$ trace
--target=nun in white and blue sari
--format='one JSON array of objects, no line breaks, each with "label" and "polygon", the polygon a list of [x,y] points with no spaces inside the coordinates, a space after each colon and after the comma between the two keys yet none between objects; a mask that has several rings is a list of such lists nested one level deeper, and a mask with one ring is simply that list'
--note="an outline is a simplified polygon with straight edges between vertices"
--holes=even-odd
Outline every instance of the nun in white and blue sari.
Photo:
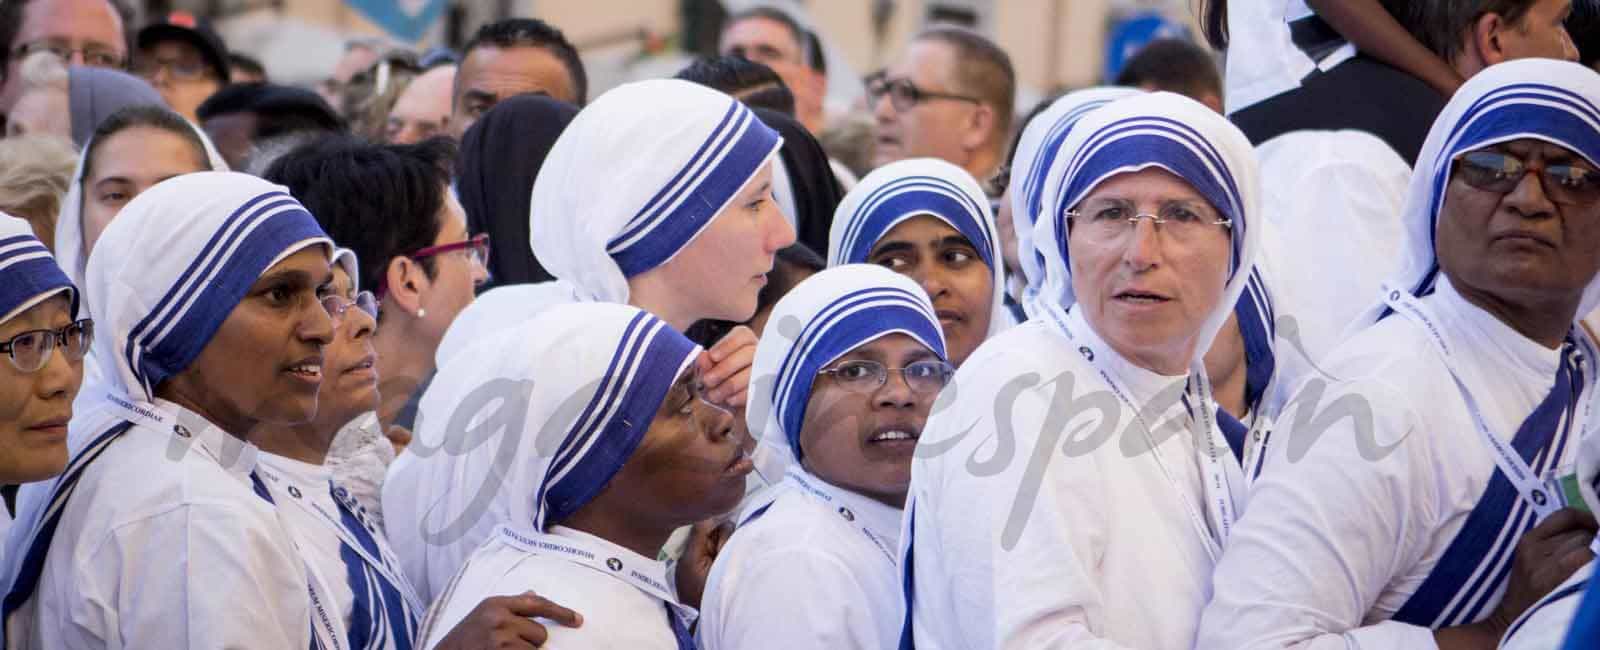
[{"label": "nun in white and blue sari", "polygon": [[[1597,351],[1576,322],[1600,303],[1600,280],[1576,251],[1597,206],[1593,200],[1573,203],[1568,187],[1551,181],[1565,166],[1577,189],[1592,192],[1600,145],[1600,74],[1566,61],[1526,59],[1493,65],[1464,83],[1434,124],[1418,161],[1402,220],[1408,236],[1401,268],[1364,320],[1369,324],[1330,353],[1322,364],[1331,378],[1311,380],[1294,397],[1299,414],[1281,422],[1245,514],[1216,573],[1216,596],[1204,614],[1200,647],[1434,647],[1436,630],[1479,623],[1500,608],[1518,539],[1561,506],[1544,482],[1570,470],[1581,438],[1592,435]],[[1541,266],[1564,268],[1562,285],[1540,281],[1543,322],[1533,323],[1516,307],[1499,316],[1480,304],[1489,298],[1511,306]],[[1522,230],[1566,261],[1558,262],[1490,236],[1491,229]],[[1526,275],[1472,267],[1497,259],[1526,259]],[[1537,175],[1519,164],[1535,149],[1549,166]]]},{"label": "nun in white and blue sari", "polygon": [[[433,385],[454,383],[456,373],[473,373],[475,369],[448,361],[473,343],[510,328],[525,331],[530,318],[551,306],[579,301],[639,305],[683,329],[704,318],[731,319],[725,307],[738,302],[754,312],[759,287],[754,276],[771,269],[772,258],[750,242],[730,242],[725,266],[709,272],[717,277],[685,278],[648,296],[636,295],[630,280],[663,268],[724,219],[745,219],[751,235],[776,223],[794,237],[766,195],[755,199],[762,207],[753,214],[735,199],[746,195],[777,154],[783,140],[737,100],[708,88],[680,80],[654,80],[621,85],[590,103],[562,133],[538,175],[531,200],[530,233],[535,256],[558,280],[543,284],[499,287],[466,308],[451,327],[439,349],[440,368]],[[514,445],[494,431],[470,442],[451,437],[447,414],[457,405],[431,389],[421,399],[414,443],[392,463],[383,490],[383,511],[390,538],[420,596],[432,600],[469,555],[507,514],[511,495],[480,496],[504,445]],[[748,278],[734,271],[749,267]]]},{"label": "nun in white and blue sari", "polygon": [[[1015,324],[1013,316],[1004,304],[1004,271],[995,221],[987,199],[975,179],[963,169],[939,159],[917,158],[886,164],[866,176],[841,201],[831,226],[828,265],[871,263],[883,265],[913,277],[928,291],[940,319],[952,363],[959,366],[978,345]],[[895,235],[899,226],[919,217],[935,219],[966,243],[954,248],[948,236],[935,242],[915,241],[905,235]],[[970,283],[969,262],[974,253],[987,270],[988,282]]]},{"label": "nun in white and blue sari", "polygon": [[[781,324],[759,344],[753,372],[763,379],[746,415],[752,429],[766,432],[764,442],[788,456],[787,473],[770,494],[770,502],[746,517],[719,554],[708,579],[698,634],[705,650],[776,648],[884,649],[896,647],[904,613],[897,556],[903,511],[890,495],[871,495],[841,484],[893,489],[894,477],[909,468],[910,456],[896,456],[887,433],[920,426],[948,372],[938,320],[924,291],[911,279],[875,265],[834,266],[800,283],[775,305],[771,322]],[[912,338],[910,364],[876,350],[859,357],[938,379],[920,396],[891,371],[885,379],[896,385],[879,388],[866,397],[834,393],[835,400],[813,401],[815,383],[837,361],[893,333]],[[825,441],[850,459],[831,458],[820,472],[802,451],[802,430],[816,425],[833,429],[807,432],[809,441]],[[815,421],[806,415],[811,408],[824,409]]]},{"label": "nun in white and blue sari", "polygon": [[[255,473],[258,449],[222,426],[238,427],[257,417],[308,418],[315,408],[317,338],[332,331],[314,291],[328,276],[331,244],[312,216],[282,188],[242,173],[202,172],[166,180],[133,199],[105,231],[87,265],[88,298],[104,341],[93,350],[109,373],[108,407],[73,421],[74,455],[42,508],[22,512],[7,549],[14,559],[3,607],[9,648],[341,647],[313,615],[319,590],[274,503],[279,499]],[[253,355],[259,360],[228,367],[247,369],[232,387],[200,379],[196,368],[219,372],[224,360]],[[173,400],[217,410],[238,406],[226,425]],[[268,332],[296,331],[291,341],[262,345]],[[239,394],[246,383],[252,395],[275,394],[267,403]],[[182,396],[172,392],[180,382],[188,388]],[[249,312],[235,325],[234,312]]]},{"label": "nun in white and blue sari", "polygon": [[[659,319],[637,308],[607,302],[555,306],[527,323],[539,336],[531,340],[515,330],[501,333],[464,351],[478,373],[449,385],[461,410],[451,416],[464,426],[505,428],[524,442],[500,459],[497,490],[519,496],[507,499],[509,512],[442,590],[423,626],[423,647],[432,647],[486,597],[522,594],[530,590],[583,614],[582,628],[550,626],[548,647],[693,650],[690,630],[697,612],[679,602],[673,575],[655,555],[673,528],[690,522],[672,520],[675,516],[704,517],[737,504],[752,466],[732,434],[733,416],[699,401],[693,373],[702,350]],[[723,454],[716,457],[696,455],[707,450]]]},{"label": "nun in white and blue sari", "polygon": [[[1201,609],[1210,596],[1210,573],[1245,498],[1244,470],[1219,431],[1202,357],[1243,292],[1256,254],[1256,169],[1249,144],[1235,126],[1197,102],[1169,92],[1120,99],[1091,113],[1074,125],[1046,178],[1045,209],[1033,237],[1049,269],[1040,315],[983,345],[957,373],[924,430],[913,466],[902,560],[909,612],[901,641],[919,648],[1034,648],[1089,644],[1095,647],[1191,648]],[[1139,295],[1114,293],[1104,263],[1164,250],[1161,264],[1141,262]],[[1147,313],[1170,334],[1146,348],[1129,339],[1121,313]],[[1090,200],[1113,203],[1135,195],[1138,211],[1160,211],[1159,232],[1096,205],[1087,213]],[[1165,300],[1199,301],[1180,316],[1160,306]],[[1095,303],[1052,302],[1044,296],[1075,296]],[[1075,235],[1058,238],[1053,234],[1070,219]]]}]

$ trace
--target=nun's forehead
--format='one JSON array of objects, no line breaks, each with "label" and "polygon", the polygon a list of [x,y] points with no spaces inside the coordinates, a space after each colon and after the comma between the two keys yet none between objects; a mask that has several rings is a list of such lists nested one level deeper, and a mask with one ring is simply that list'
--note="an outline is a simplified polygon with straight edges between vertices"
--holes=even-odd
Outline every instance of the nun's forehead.
[{"label": "nun's forehead", "polygon": [[[1568,143],[1546,135],[1535,133],[1526,133],[1494,139],[1459,147],[1448,163],[1453,164],[1457,156],[1474,151],[1493,150],[1524,155],[1538,153],[1542,159],[1568,161],[1583,160],[1594,166],[1600,167],[1600,163],[1579,149],[1575,149]],[[1513,152],[1512,149],[1523,150],[1519,152]]]},{"label": "nun's forehead", "polygon": [[1084,193],[1079,205],[1089,200],[1099,198],[1149,198],[1141,195],[1146,192],[1159,192],[1161,201],[1175,199],[1203,201],[1214,210],[1223,210],[1214,201],[1198,188],[1193,182],[1160,163],[1149,163],[1139,167],[1112,172],[1094,181]]}]

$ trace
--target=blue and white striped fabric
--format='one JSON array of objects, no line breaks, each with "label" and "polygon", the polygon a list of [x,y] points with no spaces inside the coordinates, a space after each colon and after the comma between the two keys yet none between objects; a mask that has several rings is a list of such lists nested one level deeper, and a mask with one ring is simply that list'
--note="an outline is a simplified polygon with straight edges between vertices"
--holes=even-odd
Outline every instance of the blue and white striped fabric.
[{"label": "blue and white striped fabric", "polygon": [[[1057,156],[1045,177],[1040,215],[1050,215],[1037,221],[1034,232],[1035,247],[1045,259],[1045,287],[1040,296],[1040,308],[1065,309],[1075,303],[1068,246],[1066,213],[1079,204],[1096,186],[1114,175],[1159,167],[1186,181],[1226,218],[1233,221],[1226,287],[1222,300],[1198,332],[1194,363],[1198,364],[1246,290],[1255,268],[1260,233],[1251,223],[1259,205],[1258,171],[1253,149],[1243,134],[1228,121],[1198,102],[1172,93],[1160,92],[1125,98],[1103,106],[1077,121],[1060,146],[1065,155]],[[1260,329],[1271,333],[1270,321],[1262,321]],[[1254,329],[1241,323],[1241,332]]]},{"label": "blue and white striped fabric", "polygon": [[987,337],[1002,331],[1012,323],[1004,302],[1004,268],[994,219],[988,200],[975,179],[963,169],[945,161],[931,158],[915,158],[896,162],[878,168],[866,176],[844,197],[836,210],[830,232],[828,262],[830,266],[869,262],[871,252],[884,235],[902,222],[917,216],[931,216],[943,221],[966,237],[992,272],[993,284],[991,313]]},{"label": "blue and white striped fabric", "polygon": [[[787,461],[798,463],[803,457],[799,439],[814,379],[821,368],[862,345],[894,332],[908,335],[945,360],[947,354],[939,323],[927,294],[913,280],[878,265],[848,264],[826,269],[798,284],[773,307],[767,332],[758,345],[752,368],[753,379],[746,416],[750,432],[760,432],[761,444],[770,449],[783,449]],[[775,484],[780,478],[783,467],[759,467],[764,480]]]},{"label": "blue and white striped fabric", "polygon": [[[1593,165],[1600,165],[1600,78],[1579,64],[1551,59],[1521,59],[1492,66],[1470,80],[1452,98],[1436,120],[1420,154],[1401,217],[1406,234],[1400,271],[1389,284],[1410,290],[1418,297],[1432,293],[1439,275],[1435,241],[1443,199],[1455,158],[1463,153],[1516,139],[1533,139],[1555,144],[1577,153]],[[1600,306],[1600,277],[1590,282],[1577,313],[1581,318]],[[1390,313],[1379,297],[1374,295],[1375,305],[1354,325],[1360,328]]]},{"label": "blue and white striped fabric", "polygon": [[321,245],[331,254],[333,246],[313,217],[282,187],[249,175],[230,172],[203,172],[176,177],[156,185],[130,202],[102,235],[87,268],[89,311],[99,318],[97,330],[106,345],[96,345],[94,353],[108,373],[109,390],[139,401],[152,400],[156,385],[190,365],[261,274],[286,257],[309,246]]},{"label": "blue and white striped fabric", "polygon": [[41,302],[65,292],[71,301],[71,313],[76,314],[78,310],[78,292],[58,265],[48,249],[33,233],[29,223],[0,212],[0,324],[8,321]]},{"label": "blue and white striped fabric", "polygon": [[665,263],[692,241],[777,152],[783,139],[743,105],[725,94],[682,80],[652,80],[627,84],[608,91],[582,110],[557,140],[536,179],[531,200],[530,231],[534,254],[558,280],[570,286],[576,300],[628,303],[627,279]]},{"label": "blue and white striped fabric", "polygon": [[1142,90],[1126,87],[1094,87],[1071,92],[1059,98],[1031,120],[1021,134],[1011,162],[1011,183],[1009,198],[1012,208],[1012,221],[1018,248],[1018,261],[1026,282],[1022,303],[1024,310],[1032,316],[1033,303],[1044,284],[1044,256],[1035,247],[1033,237],[1035,224],[1040,213],[1046,176],[1055,160],[1062,150],[1061,145],[1076,122],[1092,111],[1113,101],[1141,94]]}]

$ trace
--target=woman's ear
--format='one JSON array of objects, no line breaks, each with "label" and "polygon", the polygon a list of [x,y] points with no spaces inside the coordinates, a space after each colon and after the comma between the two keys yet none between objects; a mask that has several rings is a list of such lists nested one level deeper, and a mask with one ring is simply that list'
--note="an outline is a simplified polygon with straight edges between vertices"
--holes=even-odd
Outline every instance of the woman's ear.
[{"label": "woman's ear", "polygon": [[422,307],[423,296],[431,286],[429,279],[418,261],[404,256],[397,256],[391,259],[385,273],[386,294],[384,298],[385,302],[395,305],[399,310],[415,316]]}]

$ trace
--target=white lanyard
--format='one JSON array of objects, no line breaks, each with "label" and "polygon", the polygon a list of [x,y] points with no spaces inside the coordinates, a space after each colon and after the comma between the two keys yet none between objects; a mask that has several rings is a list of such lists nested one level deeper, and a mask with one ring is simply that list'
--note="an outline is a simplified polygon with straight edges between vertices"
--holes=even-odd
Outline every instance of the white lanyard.
[{"label": "white lanyard", "polygon": [[643,592],[660,600],[678,617],[686,630],[699,615],[693,608],[680,604],[674,590],[659,579],[625,563],[610,551],[581,539],[527,531],[502,523],[497,534],[502,542],[525,553],[555,557],[591,568],[601,573],[626,582]]},{"label": "white lanyard", "polygon": [[[274,500],[273,511],[283,531],[302,559],[306,572],[309,607],[314,622],[321,624],[312,629],[320,643],[315,647],[339,650],[344,648],[343,638],[333,620],[328,607],[323,601],[315,585],[322,577],[310,563],[307,555],[297,542],[293,533],[294,528],[283,517]],[[174,414],[151,402],[132,402],[114,393],[107,393],[108,400],[121,411],[123,416],[136,424],[142,424],[164,431],[170,431],[174,434],[192,441],[194,433],[182,425]],[[220,464],[222,460],[202,442],[200,448]],[[205,422],[204,426],[212,426]]]},{"label": "white lanyard", "polygon": [[[1428,308],[1409,292],[1384,283],[1385,303],[1392,309],[1418,323],[1444,364],[1464,401],[1482,440],[1488,446],[1499,469],[1518,491],[1519,495],[1533,507],[1539,521],[1560,509],[1560,501],[1549,494],[1545,481],[1530,468],[1508,441],[1492,432],[1477,403],[1458,373],[1455,360]],[[1599,391],[1590,391],[1590,399],[1585,400],[1582,422],[1567,422],[1568,430],[1583,432],[1590,421],[1589,416],[1594,397]],[[1551,449],[1552,461],[1558,460],[1560,449]],[[1580,336],[1574,339],[1581,342],[1584,337]]]},{"label": "white lanyard", "polygon": [[[358,538],[336,517],[315,500],[304,498],[298,493],[299,489],[290,484],[277,474],[263,465],[258,465],[257,473],[276,484],[287,485],[291,502],[306,512],[313,513],[333,530],[342,543],[354,552],[397,590],[405,600],[412,612],[424,612],[426,608],[410,583],[392,568],[399,565],[385,544],[380,541],[380,536],[369,527],[365,527],[373,539],[383,557],[379,559],[368,552]],[[350,503],[340,500],[341,505],[347,509],[355,516],[356,511]],[[330,492],[337,500],[338,494],[332,492],[330,483]],[[358,522],[366,523],[357,517]]]},{"label": "white lanyard", "polygon": [[804,471],[796,467],[791,467],[786,474],[803,490],[830,508],[837,507],[839,515],[863,533],[867,538],[884,556],[893,567],[898,565],[897,559],[894,552],[890,550],[887,540],[881,535],[873,531],[860,519],[831,494],[828,490],[814,486],[804,475]]},{"label": "white lanyard", "polygon": [[[1138,421],[1158,467],[1182,504],[1213,563],[1218,561],[1237,513],[1235,504],[1241,496],[1234,493],[1235,486],[1243,487],[1243,472],[1225,444],[1219,451],[1216,443],[1221,437],[1218,431],[1209,383],[1201,372],[1199,385],[1201,403],[1196,409],[1202,414],[1206,445],[1197,445],[1198,460],[1205,471],[1203,477],[1203,498],[1216,526],[1215,531],[1201,513],[1196,510],[1188,497],[1189,491],[1180,484],[1167,466],[1155,442],[1151,427],[1144,420],[1142,412],[1131,400],[1127,391],[1097,361],[1107,352],[1093,350],[1086,342],[1079,350],[1105,383]],[[1041,303],[1041,311],[1050,315],[1050,320],[1069,341],[1076,341],[1064,311],[1057,305]]]}]

